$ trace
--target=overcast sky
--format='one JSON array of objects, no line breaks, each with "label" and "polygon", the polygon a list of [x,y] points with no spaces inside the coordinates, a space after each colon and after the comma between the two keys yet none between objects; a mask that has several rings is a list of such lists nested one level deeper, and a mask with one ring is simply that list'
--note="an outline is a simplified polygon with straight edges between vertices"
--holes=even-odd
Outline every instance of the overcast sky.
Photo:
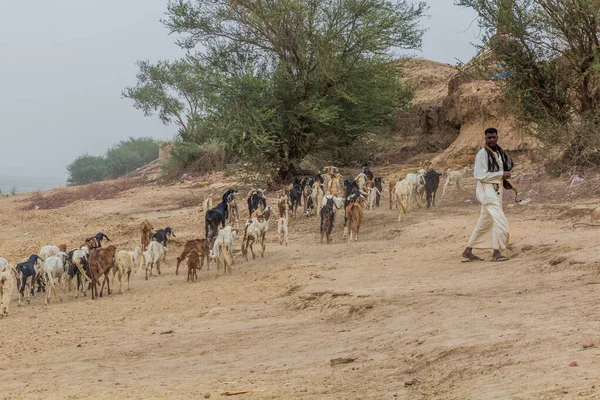
[{"label": "overcast sky", "polygon": [[[150,136],[156,138],[171,139],[176,131],[176,126],[165,126],[155,117],[146,117],[132,106],[132,101],[120,97],[121,90],[126,86],[135,84],[136,61],[142,59],[156,60],[177,58],[183,54],[159,20],[166,10],[167,0],[0,0],[0,176],[31,176],[66,177],[65,166],[82,153],[101,155],[114,143],[131,136]],[[455,57],[466,62],[476,53],[471,43],[476,41],[477,28],[475,23],[469,28],[474,16],[472,11],[452,6],[453,0],[429,0],[429,17],[423,20],[423,25],[429,29],[424,38],[422,57],[452,64],[456,63]]]}]

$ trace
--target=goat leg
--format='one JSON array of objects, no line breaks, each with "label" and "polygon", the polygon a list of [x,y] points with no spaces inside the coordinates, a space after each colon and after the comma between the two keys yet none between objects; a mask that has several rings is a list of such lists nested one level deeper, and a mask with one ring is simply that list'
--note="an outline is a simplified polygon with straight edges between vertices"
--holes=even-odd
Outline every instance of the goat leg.
[{"label": "goat leg", "polygon": [[[106,276],[102,283],[100,288],[99,297],[103,297],[103,292],[104,286],[106,282]],[[98,298],[98,295],[97,296]]]},{"label": "goat leg", "polygon": [[253,259],[253,261],[256,257],[256,256],[253,250],[253,245],[255,241],[255,239],[253,238],[249,240],[249,246],[252,253]]}]

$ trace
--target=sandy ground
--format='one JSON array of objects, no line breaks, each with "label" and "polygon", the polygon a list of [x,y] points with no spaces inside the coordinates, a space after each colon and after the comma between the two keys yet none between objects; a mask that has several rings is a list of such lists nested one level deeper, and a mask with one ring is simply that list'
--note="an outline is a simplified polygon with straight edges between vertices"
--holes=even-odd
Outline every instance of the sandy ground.
[{"label": "sandy ground", "polygon": [[[130,292],[116,293],[117,283],[112,281],[113,294],[95,301],[67,292],[44,307],[43,296],[36,295],[31,304],[18,307],[13,300],[10,315],[0,321],[0,399],[174,398],[220,398],[225,391],[251,391],[233,398],[264,399],[517,399],[600,398],[600,348],[583,349],[584,342],[600,343],[598,304],[600,285],[584,285],[599,278],[600,252],[597,228],[573,228],[573,219],[559,219],[556,215],[573,204],[544,204],[541,198],[527,205],[506,208],[512,231],[511,262],[461,263],[460,254],[479,214],[471,181],[462,192],[448,194],[434,210],[417,210],[400,224],[387,206],[366,212],[358,243],[347,244],[341,240],[341,219],[338,215],[333,245],[319,245],[317,218],[290,220],[290,246],[280,246],[270,231],[265,257],[245,262],[237,252],[232,276],[217,275],[214,267],[200,272],[200,281],[188,284],[185,274],[174,276],[175,258],[186,239],[203,236],[202,214],[196,205],[182,208],[182,199],[201,198],[207,190],[185,185],[137,187],[109,200],[79,201],[58,209],[23,211],[25,195],[0,200],[0,255],[15,263],[49,243],[79,246],[81,239],[103,230],[119,249],[131,249],[138,244],[137,225],[146,217],[157,227],[172,226],[177,236],[171,244],[162,276],[147,280],[133,275]],[[353,363],[331,366],[331,358],[355,358]]]}]

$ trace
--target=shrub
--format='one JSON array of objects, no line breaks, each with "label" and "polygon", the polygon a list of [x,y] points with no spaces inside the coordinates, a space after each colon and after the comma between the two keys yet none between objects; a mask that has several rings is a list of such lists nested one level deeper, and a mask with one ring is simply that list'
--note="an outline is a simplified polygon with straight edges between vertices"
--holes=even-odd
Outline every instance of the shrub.
[{"label": "shrub", "polygon": [[101,156],[93,156],[86,154],[84,154],[73,161],[67,168],[69,175],[67,182],[70,185],[78,185],[85,184],[106,179],[109,175],[109,170],[105,158]]},{"label": "shrub", "polygon": [[145,137],[141,138],[131,138],[120,142],[112,147],[107,151],[105,156],[91,156],[87,154],[80,156],[67,167],[69,175],[67,182],[70,185],[77,185],[86,184],[111,178],[117,178],[126,174],[158,158],[159,152],[159,146],[157,141],[153,139]]}]

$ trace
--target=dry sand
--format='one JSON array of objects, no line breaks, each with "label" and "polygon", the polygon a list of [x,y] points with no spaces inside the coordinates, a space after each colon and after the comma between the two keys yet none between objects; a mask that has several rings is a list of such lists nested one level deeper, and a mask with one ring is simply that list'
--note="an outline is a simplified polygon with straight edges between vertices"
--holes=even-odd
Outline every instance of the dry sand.
[{"label": "dry sand", "polygon": [[[116,295],[116,282],[112,281],[113,294],[95,301],[67,292],[44,307],[43,296],[36,295],[32,303],[19,308],[13,300],[10,315],[0,321],[0,399],[167,398],[171,399],[218,398],[226,391],[251,391],[232,398],[247,399],[521,399],[600,398],[600,348],[583,349],[584,342],[600,343],[598,308],[600,285],[584,285],[597,280],[600,258],[597,228],[572,228],[573,219],[556,217],[566,206],[536,196],[530,205],[506,208],[512,234],[511,261],[504,263],[462,263],[459,257],[480,211],[473,195],[473,182],[461,192],[448,194],[433,210],[420,209],[399,224],[396,213],[387,209],[387,192],[381,209],[366,212],[358,243],[341,242],[341,219],[338,215],[333,245],[319,245],[317,218],[290,220],[290,245],[277,245],[272,221],[265,257],[245,262],[237,252],[232,276],[217,275],[213,264],[196,283],[185,282],[186,274],[174,275],[175,259],[185,239],[203,236],[202,214],[198,206],[207,190],[192,184],[137,187],[103,201],[78,201],[58,209],[24,211],[26,195],[0,200],[0,254],[14,264],[47,243],[79,245],[82,238],[103,230],[119,249],[131,249],[138,244],[137,224],[146,217],[157,227],[173,226],[177,237],[171,244],[162,276],[146,281],[140,276],[132,277],[131,290]],[[355,358],[354,362],[331,366],[330,359]],[[241,203],[241,216],[248,216]],[[222,186],[212,189],[221,194]]]}]

